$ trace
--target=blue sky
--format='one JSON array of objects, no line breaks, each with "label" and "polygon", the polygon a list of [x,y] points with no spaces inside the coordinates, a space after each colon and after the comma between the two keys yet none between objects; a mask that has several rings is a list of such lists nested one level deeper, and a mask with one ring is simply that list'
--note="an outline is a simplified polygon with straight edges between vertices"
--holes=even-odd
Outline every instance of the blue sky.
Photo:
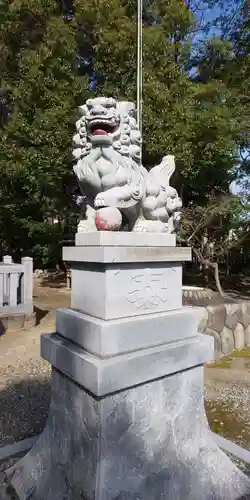
[{"label": "blue sky", "polygon": [[[215,27],[215,21],[219,18],[225,14],[228,19],[232,20],[242,4],[242,0],[224,0],[224,6],[218,5],[218,0],[191,0],[191,8],[195,13],[201,24],[201,28],[211,22],[211,27],[206,34],[205,37],[209,39],[214,36],[220,36],[221,32],[221,27]],[[193,39],[193,47],[197,46],[204,38],[204,31],[202,28],[201,31],[196,34]],[[231,189],[233,194],[240,194],[241,188],[234,181],[231,185]],[[96,84],[95,74],[90,79],[90,86],[91,90],[95,90]],[[224,29],[226,25],[226,21],[222,26],[222,29]],[[215,5],[211,7],[211,4],[215,4]]]},{"label": "blue sky", "polygon": [[[214,36],[220,36],[222,31],[219,26],[216,29],[214,26],[214,21],[225,14],[232,23],[234,19],[239,11],[240,7],[242,4],[242,0],[224,0],[224,5],[220,6],[218,5],[218,1],[213,3],[217,4],[211,8],[208,7],[209,3],[211,5],[212,0],[191,0],[191,7],[202,24],[211,23],[211,28],[206,35],[208,39]],[[203,40],[204,40],[204,31],[201,31],[194,37],[193,42],[194,46]],[[241,192],[241,186],[236,184],[234,181],[231,185],[231,189],[232,193],[236,195]],[[227,25],[225,22],[222,26],[223,30]]]}]

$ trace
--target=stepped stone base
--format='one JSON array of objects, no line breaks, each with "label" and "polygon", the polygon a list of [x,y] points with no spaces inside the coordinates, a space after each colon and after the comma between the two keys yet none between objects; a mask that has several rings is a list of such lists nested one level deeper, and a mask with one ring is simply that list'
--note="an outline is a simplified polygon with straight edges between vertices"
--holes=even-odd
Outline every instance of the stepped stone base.
[{"label": "stepped stone base", "polygon": [[137,500],[167,499],[176,500],[242,500],[250,497],[250,481],[215,444],[208,426],[203,403],[203,367],[200,366],[101,398],[97,398],[53,368],[51,406],[45,430],[32,450],[12,469],[8,470],[8,478],[21,500],[81,500]]},{"label": "stepped stone base", "polygon": [[241,500],[250,497],[250,481],[215,444],[205,416],[203,393],[203,365],[213,358],[213,337],[204,335],[197,335],[200,312],[191,308],[183,309],[181,303],[181,262],[190,256],[190,249],[163,246],[157,247],[147,246],[149,236],[144,237],[144,246],[133,247],[133,236],[81,236],[81,244],[64,250],[64,256],[72,265],[72,309],[57,312],[57,334],[43,335],[41,345],[42,356],[52,364],[52,397],[48,419],[44,431],[30,452],[6,472],[9,484],[21,500]]}]

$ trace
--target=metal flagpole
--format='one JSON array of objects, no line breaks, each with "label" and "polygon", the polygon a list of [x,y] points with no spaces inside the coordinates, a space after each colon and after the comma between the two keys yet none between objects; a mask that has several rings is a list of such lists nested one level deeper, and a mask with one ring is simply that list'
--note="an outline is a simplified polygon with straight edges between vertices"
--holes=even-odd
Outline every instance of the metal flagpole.
[{"label": "metal flagpole", "polygon": [[139,129],[142,135],[142,5],[143,7],[142,0],[138,0],[137,15],[137,121]]}]

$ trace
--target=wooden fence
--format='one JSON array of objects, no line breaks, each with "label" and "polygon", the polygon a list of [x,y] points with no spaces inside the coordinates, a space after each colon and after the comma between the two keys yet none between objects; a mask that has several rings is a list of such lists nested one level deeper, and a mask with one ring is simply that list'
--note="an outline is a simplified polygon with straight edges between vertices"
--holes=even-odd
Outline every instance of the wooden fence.
[{"label": "wooden fence", "polygon": [[23,257],[20,264],[16,264],[12,262],[12,256],[4,256],[2,262],[0,262],[0,315],[5,316],[13,314],[26,314],[28,315],[33,313],[33,259],[29,257]]}]

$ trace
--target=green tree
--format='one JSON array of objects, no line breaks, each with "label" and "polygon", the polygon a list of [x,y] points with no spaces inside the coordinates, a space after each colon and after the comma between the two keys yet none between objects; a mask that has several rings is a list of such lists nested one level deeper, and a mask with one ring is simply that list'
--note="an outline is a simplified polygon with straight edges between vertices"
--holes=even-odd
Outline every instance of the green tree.
[{"label": "green tree", "polygon": [[[192,100],[192,91],[189,79],[182,69],[183,60],[189,45],[173,39],[174,29],[174,22],[177,30],[183,30],[183,37],[188,31],[188,23],[193,21],[182,1],[170,2],[167,7],[165,2],[159,2],[151,9],[150,22],[146,19],[143,30],[143,161],[145,166],[149,168],[157,163],[166,152],[174,151],[180,162],[188,162],[192,153],[188,144],[191,134],[191,125],[190,120]],[[119,99],[127,99],[135,102],[136,96],[136,17],[135,4],[123,5],[119,0],[101,1],[97,4],[91,0],[85,1],[80,0],[76,4],[76,19],[80,26],[79,35],[79,50],[82,56],[91,58],[92,68],[95,73],[97,82],[96,93],[111,95]],[[169,15],[172,9],[172,19]],[[155,18],[159,22],[152,22]]]},{"label": "green tree", "polygon": [[[205,0],[201,3],[194,0],[189,7],[195,9],[195,5],[201,9],[200,14],[207,5],[214,9],[214,16],[210,15],[208,25],[210,37],[203,36],[195,45],[196,49],[196,56],[190,59],[189,64],[195,68],[194,80],[201,82],[206,85],[210,82],[224,87],[224,101],[231,115],[232,130],[237,149],[237,170],[240,177],[249,171],[248,161],[250,149],[250,98],[249,94],[250,74],[250,17],[249,2],[245,0],[238,0],[225,2],[224,0]],[[202,33],[206,32],[206,22],[204,24]]]},{"label": "green tree", "polygon": [[241,261],[241,265],[244,263],[241,257],[241,250],[249,239],[249,225],[246,219],[247,211],[247,207],[242,204],[239,198],[235,196],[209,195],[206,206],[192,205],[186,208],[178,236],[179,240],[193,247],[193,252],[196,263],[203,269],[204,284],[211,285],[211,269],[213,276],[214,282],[213,282],[221,296],[225,295],[222,288],[220,277],[220,267],[222,268],[224,278],[228,278],[232,271],[236,270],[235,261]]},{"label": "green tree", "polygon": [[[97,84],[91,95],[102,94],[135,101],[136,89],[136,1],[113,0],[77,0],[74,5],[74,18],[70,22],[64,19],[56,1],[18,0],[7,2],[1,12],[0,61],[3,95],[12,109],[11,120],[2,119],[0,159],[0,169],[2,178],[0,210],[0,226],[4,248],[28,250],[32,237],[32,248],[48,255],[51,241],[58,242],[63,232],[63,223],[72,216],[72,188],[71,141],[78,104],[82,104],[90,95],[89,79],[94,77]],[[240,159],[240,144],[246,144],[245,112],[238,82],[230,83],[234,59],[233,29],[229,29],[230,36],[213,38],[203,35],[204,43],[200,44],[194,60],[193,42],[195,30],[199,28],[200,20],[195,17],[190,7],[182,0],[156,0],[144,4],[143,21],[143,163],[148,169],[159,162],[164,154],[175,153],[177,169],[174,181],[184,201],[184,225],[187,211],[196,206],[206,211],[212,200],[223,199],[228,207],[232,207],[229,187],[236,174]],[[59,216],[61,223],[54,228],[48,221],[53,216]],[[220,220],[226,234],[229,226]]]},{"label": "green tree", "polygon": [[[0,36],[1,86],[11,108],[11,118],[2,124],[0,136],[0,173],[1,177],[0,218],[0,229],[2,244],[2,252],[29,253],[46,261],[62,236],[63,228],[72,211],[71,187],[73,178],[71,160],[71,141],[78,104],[86,97],[88,82],[73,70],[76,56],[75,25],[64,20],[57,3],[53,0],[24,0],[7,2],[1,13],[1,22],[2,28]],[[50,221],[55,216],[59,217],[59,224],[53,226]]]}]

